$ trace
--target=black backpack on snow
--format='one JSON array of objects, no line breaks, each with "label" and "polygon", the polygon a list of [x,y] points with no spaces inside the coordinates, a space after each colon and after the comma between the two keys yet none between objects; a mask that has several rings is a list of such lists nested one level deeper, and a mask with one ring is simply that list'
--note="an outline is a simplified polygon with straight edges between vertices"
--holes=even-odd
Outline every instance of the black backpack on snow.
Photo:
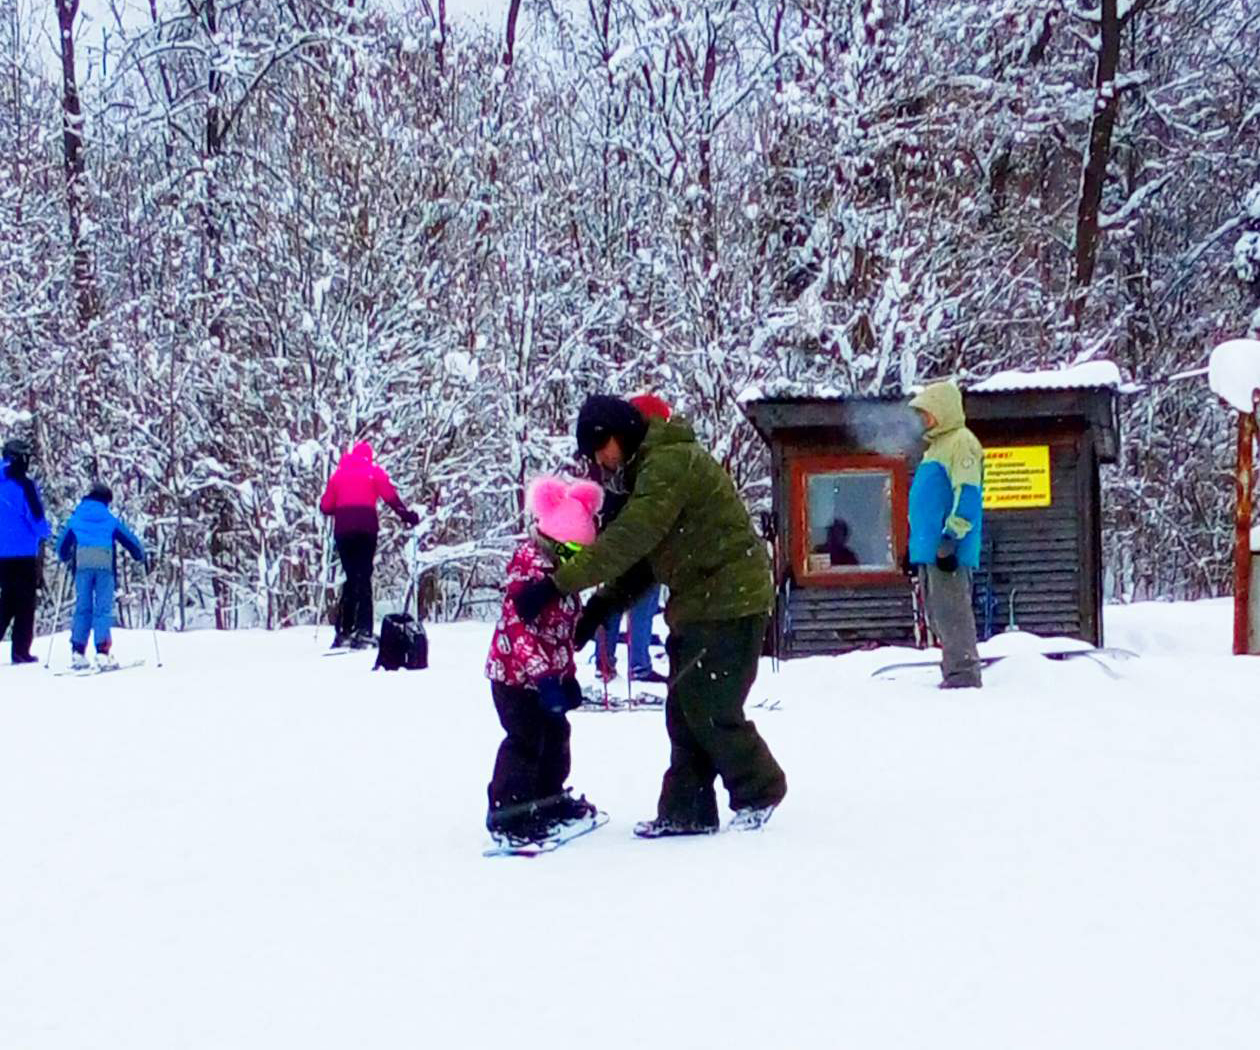
[{"label": "black backpack on snow", "polygon": [[422,624],[406,613],[387,614],[382,621],[377,659],[373,669],[397,670],[401,668],[412,670],[428,668],[428,645],[427,636]]}]

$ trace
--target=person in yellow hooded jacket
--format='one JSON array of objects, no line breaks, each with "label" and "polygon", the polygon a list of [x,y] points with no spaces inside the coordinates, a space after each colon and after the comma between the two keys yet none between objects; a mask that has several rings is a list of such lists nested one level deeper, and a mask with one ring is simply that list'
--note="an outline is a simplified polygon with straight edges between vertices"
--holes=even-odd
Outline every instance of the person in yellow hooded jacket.
[{"label": "person in yellow hooded jacket", "polygon": [[983,449],[974,434],[967,428],[960,389],[951,381],[930,384],[909,402],[923,420],[928,446],[914,476],[909,495],[909,560],[923,579],[929,623],[942,648],[942,688],[980,687],[982,683],[970,578],[979,561],[983,511]]}]

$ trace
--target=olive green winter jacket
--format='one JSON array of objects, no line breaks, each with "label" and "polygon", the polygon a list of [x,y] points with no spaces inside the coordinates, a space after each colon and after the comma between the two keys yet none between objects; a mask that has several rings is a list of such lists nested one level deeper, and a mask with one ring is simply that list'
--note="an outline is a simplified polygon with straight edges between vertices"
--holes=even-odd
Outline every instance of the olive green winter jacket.
[{"label": "olive green winter jacket", "polygon": [[676,415],[669,421],[651,420],[643,443],[624,468],[631,493],[625,507],[594,543],[556,570],[553,580],[562,592],[571,593],[602,583],[611,583],[612,596],[621,604],[634,597],[617,584],[645,560],[654,578],[670,589],[665,619],[671,626],[689,622],[733,619],[769,612],[773,597],[769,558],[732,481],[720,464],[697,443],[691,426]]}]

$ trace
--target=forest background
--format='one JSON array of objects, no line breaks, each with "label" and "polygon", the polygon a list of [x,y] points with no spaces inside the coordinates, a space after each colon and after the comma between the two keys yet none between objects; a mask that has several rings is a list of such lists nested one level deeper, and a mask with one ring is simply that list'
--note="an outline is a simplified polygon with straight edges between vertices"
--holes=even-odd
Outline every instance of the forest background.
[{"label": "forest background", "polygon": [[572,420],[587,392],[656,390],[685,411],[757,510],[768,503],[767,454],[736,403],[744,388],[894,395],[926,379],[1114,360],[1125,377],[1122,460],[1104,476],[1107,591],[1116,600],[1217,595],[1230,587],[1235,426],[1196,371],[1218,341],[1260,330],[1260,2],[1222,0],[505,0],[485,24],[455,18],[443,0],[128,0],[83,13],[77,0],[17,0],[0,11],[0,431],[31,436],[52,517],[61,522],[95,476],[107,480],[159,559],[152,578],[125,580],[124,618],[176,626],[281,626],[324,618],[337,575],[330,531],[315,504],[341,449],[367,438],[423,519],[415,534],[384,533],[379,570],[394,602],[419,574],[429,615],[484,615],[532,472],[573,466]]}]

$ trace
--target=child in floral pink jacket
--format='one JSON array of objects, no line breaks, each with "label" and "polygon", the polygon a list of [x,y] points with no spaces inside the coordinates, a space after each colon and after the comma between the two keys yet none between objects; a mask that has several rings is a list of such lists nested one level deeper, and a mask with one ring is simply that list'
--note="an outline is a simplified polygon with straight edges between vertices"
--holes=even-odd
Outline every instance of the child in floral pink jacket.
[{"label": "child in floral pink jacket", "polygon": [[549,574],[560,561],[596,538],[594,517],[603,499],[601,486],[583,480],[569,485],[555,477],[541,477],[529,485],[525,506],[532,520],[529,536],[517,548],[508,566],[506,593],[486,664],[493,700],[506,736],[499,748],[489,789],[488,828],[496,839],[509,843],[540,841],[562,823],[583,820],[596,810],[584,797],[574,798],[563,787],[570,770],[570,728],[565,714],[581,703],[581,691],[576,679],[573,636],[582,605],[576,595],[559,596],[528,626],[518,617],[513,598],[522,587]]}]

